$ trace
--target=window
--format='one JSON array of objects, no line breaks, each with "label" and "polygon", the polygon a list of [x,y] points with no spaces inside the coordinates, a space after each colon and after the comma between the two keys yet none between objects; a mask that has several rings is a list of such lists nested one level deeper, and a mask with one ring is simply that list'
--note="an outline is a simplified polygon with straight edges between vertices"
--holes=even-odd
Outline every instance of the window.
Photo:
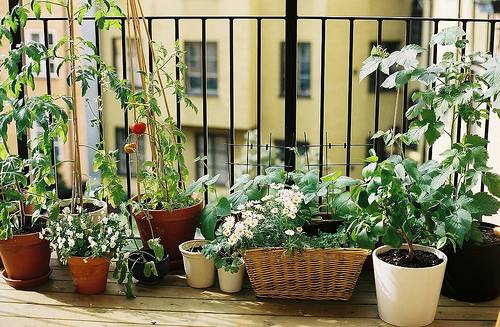
[{"label": "window", "polygon": [[[202,46],[201,42],[185,42],[187,72],[186,73],[186,89],[189,94],[199,95],[203,93],[202,84]],[[206,64],[207,70],[206,74],[207,94],[213,95],[217,95],[218,86],[217,63],[217,44],[214,42],[206,42]]]},{"label": "window", "polygon": [[[122,150],[124,146],[127,142],[128,133],[127,133],[125,128],[121,127],[117,127],[115,131],[116,141],[116,146],[118,150],[119,157],[118,168],[118,174],[122,175],[126,175],[127,171],[126,153]],[[138,140],[139,145],[138,150],[139,158],[141,162],[144,162],[145,156],[144,154],[145,148],[144,149],[145,143],[143,137],[139,137]],[[135,164],[131,164],[130,167],[132,175],[135,175]],[[135,153],[131,159],[131,160],[135,160]]]},{"label": "window", "polygon": [[[382,41],[380,45],[383,48],[389,53],[393,52],[400,49],[400,41]],[[369,75],[369,93],[375,93],[375,79],[376,73],[374,73]],[[391,89],[379,87],[379,92],[395,92],[395,88]],[[379,85],[381,85],[388,76],[382,73],[379,73],[380,78]],[[377,42],[371,42],[369,50],[370,52],[374,46],[377,46]],[[396,72],[397,68],[394,66],[389,69],[390,74]]]},{"label": "window", "polygon": [[[123,77],[123,66],[122,47],[121,38],[113,38],[113,66],[115,67],[117,76],[121,78]],[[132,54],[132,62],[133,66],[135,87],[140,89],[142,88],[140,68],[139,67],[136,46],[131,42],[130,47]],[[127,69],[126,73],[128,81],[128,85],[131,86],[132,84],[132,80],[130,76],[130,68],[129,47],[128,43],[125,44],[126,54],[126,64]]]},{"label": "window", "polygon": [[[227,139],[225,135],[209,135],[208,140],[208,172],[210,176],[220,175],[216,185],[226,185],[228,180],[227,162],[228,158],[227,145]],[[198,156],[203,156],[204,154],[203,134],[196,134],[196,147]],[[197,172],[198,178],[204,175],[204,167],[203,162],[197,162]]]},{"label": "window", "polygon": [[[27,34],[27,41],[37,42],[41,43],[45,45],[44,35],[42,31],[27,31],[26,36]],[[50,59],[49,62],[50,78],[57,78],[56,70],[57,68],[56,63],[56,59]],[[53,48],[56,42],[54,33],[49,32],[47,33],[48,37],[47,43],[49,49]],[[46,71],[46,63],[42,62],[41,64],[39,77],[43,78],[47,76]]]},{"label": "window", "polygon": [[[297,97],[310,97],[311,79],[311,47],[310,43],[299,42],[297,51]],[[283,41],[281,44],[281,67],[280,92],[281,96],[285,96],[285,65],[286,57],[285,44]]]}]

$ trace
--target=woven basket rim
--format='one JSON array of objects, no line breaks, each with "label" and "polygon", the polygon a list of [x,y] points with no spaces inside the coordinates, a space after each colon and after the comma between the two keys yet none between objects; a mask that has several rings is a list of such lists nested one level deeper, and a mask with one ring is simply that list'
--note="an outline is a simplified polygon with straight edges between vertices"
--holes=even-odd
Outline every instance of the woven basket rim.
[{"label": "woven basket rim", "polygon": [[[350,252],[363,254],[367,256],[371,254],[372,250],[365,249],[359,248],[306,248],[301,250],[303,252],[329,251],[332,252]],[[264,247],[260,248],[253,248],[245,250],[245,254],[247,252],[252,252],[275,251],[284,251],[286,250],[282,247]]]}]

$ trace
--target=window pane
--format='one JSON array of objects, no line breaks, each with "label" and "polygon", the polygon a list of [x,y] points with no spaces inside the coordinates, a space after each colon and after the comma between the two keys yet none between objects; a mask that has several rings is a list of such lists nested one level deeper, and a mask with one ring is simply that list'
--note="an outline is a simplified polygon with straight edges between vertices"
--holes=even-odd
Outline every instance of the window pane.
[{"label": "window pane", "polygon": [[[186,85],[188,93],[195,94],[201,94],[202,92],[202,50],[202,46],[201,42],[185,42],[186,56],[187,72]],[[206,44],[206,59],[207,67],[206,65],[207,87],[207,93],[216,94],[218,86],[217,63],[217,44],[213,42],[210,42]]]}]

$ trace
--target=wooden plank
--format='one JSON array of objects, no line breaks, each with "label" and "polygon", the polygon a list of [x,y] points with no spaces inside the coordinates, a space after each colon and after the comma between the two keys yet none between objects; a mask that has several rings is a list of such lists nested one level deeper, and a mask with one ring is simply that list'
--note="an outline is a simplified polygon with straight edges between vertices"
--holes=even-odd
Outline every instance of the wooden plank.
[{"label": "wooden plank", "polygon": [[[134,300],[129,300],[124,297],[105,295],[87,296],[69,293],[49,293],[45,294],[31,291],[2,290],[0,294],[0,302],[7,303],[27,303],[40,305],[86,307],[112,309],[127,309],[140,310],[146,308],[153,311],[166,311],[220,313],[241,314],[250,315],[254,314],[277,315],[299,316],[377,318],[377,306],[372,304],[357,304],[349,302],[322,301],[318,302],[305,301],[271,300],[229,301],[218,299],[152,298],[148,297],[140,297]],[[450,320],[485,320],[496,321],[499,307],[439,307],[436,315],[437,319]]]},{"label": "wooden plank", "polygon": [[53,306],[30,304],[13,304],[0,306],[0,317],[30,317],[37,321],[50,319],[54,321],[67,320],[80,321],[79,325],[85,325],[88,321],[119,324],[149,324],[175,326],[278,326],[290,326],[291,322],[295,326],[342,326],[385,327],[389,325],[377,319],[348,319],[321,317],[272,316],[260,315],[250,315],[219,313],[167,312],[163,312],[140,310],[130,310],[126,309],[118,310],[111,309]]},{"label": "wooden plank", "polygon": [[[0,321],[3,326],[53,326],[56,320],[58,326],[119,326],[139,324],[174,326],[292,326],[337,326],[368,327],[385,327],[391,326],[378,319],[336,318],[302,317],[254,315],[247,315],[200,313],[166,312],[152,312],[144,310],[117,310],[88,308],[68,308],[53,306],[42,306],[30,304],[12,304],[0,307]],[[479,321],[465,321],[455,320],[445,321],[437,320],[429,326],[436,327],[493,327],[495,322]]]},{"label": "wooden plank", "polygon": [[[222,292],[218,288],[196,289],[185,286],[168,285],[166,286],[161,285],[148,287],[141,286],[137,284],[134,286],[135,294],[139,297],[151,297],[158,298],[167,297],[174,298],[197,299],[231,300],[234,301],[257,301],[254,292],[250,289],[245,289],[238,293],[232,294]],[[58,281],[52,280],[36,289],[37,292],[48,293],[56,292],[59,293],[75,293],[72,281]],[[470,303],[453,300],[442,296],[439,305],[442,306],[487,306],[500,307],[500,298],[490,301],[475,303]],[[364,292],[356,291],[349,302],[355,304],[376,304],[376,296],[374,292]],[[104,294],[119,296],[124,296],[124,287],[115,283],[108,283],[107,288]],[[0,281],[0,290],[13,290],[13,288],[7,285],[4,281]]]}]

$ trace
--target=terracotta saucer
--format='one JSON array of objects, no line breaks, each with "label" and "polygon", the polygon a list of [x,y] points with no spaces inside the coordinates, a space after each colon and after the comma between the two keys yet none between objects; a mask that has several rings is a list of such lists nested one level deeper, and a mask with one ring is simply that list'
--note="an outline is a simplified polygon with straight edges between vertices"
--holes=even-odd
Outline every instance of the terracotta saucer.
[{"label": "terracotta saucer", "polygon": [[8,285],[14,288],[19,289],[28,289],[36,287],[46,282],[49,278],[52,272],[51,268],[48,273],[42,276],[29,280],[21,280],[11,279],[7,277],[7,274],[5,268],[2,272],[2,276]]}]

